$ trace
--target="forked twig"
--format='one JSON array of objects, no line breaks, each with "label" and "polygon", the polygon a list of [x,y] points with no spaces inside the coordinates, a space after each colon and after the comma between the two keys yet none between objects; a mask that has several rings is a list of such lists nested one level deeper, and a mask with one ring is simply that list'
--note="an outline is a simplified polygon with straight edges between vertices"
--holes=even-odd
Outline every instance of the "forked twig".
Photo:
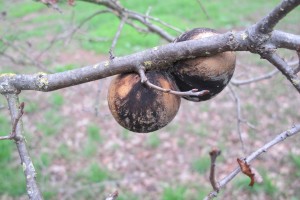
[{"label": "forked twig", "polygon": [[12,126],[12,130],[10,134],[11,135],[6,136],[2,136],[1,135],[0,140],[5,140],[9,139],[9,140],[13,139],[17,140],[16,136],[17,136],[16,132],[17,126],[20,120],[23,115],[24,111],[23,112],[24,108],[24,104],[25,106],[24,102],[22,102],[19,107],[19,111],[17,116],[13,121]]},{"label": "forked twig", "polygon": [[[255,159],[263,153],[267,152],[270,148],[283,141],[287,138],[296,134],[300,132],[300,124],[296,125],[295,125],[290,129],[281,133],[274,138],[269,142],[264,145],[260,148],[253,152],[243,160],[247,163],[249,163]],[[239,167],[238,167],[221,180],[218,182],[219,188],[222,188],[228,183],[240,172],[241,172],[241,168]],[[203,199],[207,200],[212,199],[217,196],[218,192],[219,191],[215,190],[210,193]]]},{"label": "forked twig", "polygon": [[193,89],[189,91],[181,92],[182,91],[177,91],[169,89],[166,89],[158,86],[151,83],[146,76],[145,71],[143,67],[140,67],[138,70],[139,75],[141,79],[141,83],[145,84],[149,87],[165,93],[168,93],[173,94],[179,96],[202,96],[209,93],[209,91],[207,90],[198,91],[198,89]]}]

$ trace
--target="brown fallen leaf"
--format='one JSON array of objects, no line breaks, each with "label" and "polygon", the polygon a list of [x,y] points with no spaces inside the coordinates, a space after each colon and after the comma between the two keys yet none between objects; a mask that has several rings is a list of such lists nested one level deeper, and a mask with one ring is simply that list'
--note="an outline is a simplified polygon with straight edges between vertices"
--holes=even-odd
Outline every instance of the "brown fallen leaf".
[{"label": "brown fallen leaf", "polygon": [[237,161],[241,169],[241,171],[251,179],[249,186],[253,186],[255,182],[256,183],[261,183],[263,181],[262,177],[258,172],[257,170],[252,167],[247,163],[243,160],[238,158]]}]

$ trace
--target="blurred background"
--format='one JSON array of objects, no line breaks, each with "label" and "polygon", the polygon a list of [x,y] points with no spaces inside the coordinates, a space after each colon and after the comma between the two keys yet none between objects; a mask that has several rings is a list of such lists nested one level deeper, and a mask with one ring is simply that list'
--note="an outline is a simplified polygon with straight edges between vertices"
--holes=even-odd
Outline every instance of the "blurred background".
[{"label": "blurred background", "polygon": [[[26,139],[37,173],[37,179],[45,199],[103,199],[106,194],[119,190],[119,200],[145,199],[180,200],[186,199],[193,200],[203,199],[211,190],[208,177],[210,164],[209,151],[215,147],[223,151],[217,162],[217,178],[222,178],[237,166],[236,158],[245,156],[260,147],[276,135],[300,121],[300,98],[298,93],[281,74],[277,73],[273,78],[237,87],[231,85],[233,92],[227,88],[212,100],[199,103],[182,100],[181,107],[175,119],[161,130],[147,134],[132,133],[120,127],[111,115],[107,105],[107,89],[111,78],[104,79],[47,93],[32,91],[24,91],[19,95],[26,105],[23,119]],[[0,73],[18,73],[59,72],[97,63],[109,58],[108,52],[120,22],[116,16],[110,13],[100,14],[87,21],[88,16],[106,7],[79,1],[73,6],[68,6],[64,0],[59,5],[62,13],[47,7],[41,3],[29,0],[0,0]],[[121,4],[126,8],[142,13],[147,13],[151,7],[150,15],[184,31],[197,27],[207,27],[216,29],[221,32],[240,30],[258,21],[281,1],[266,1],[228,0],[196,1],[121,0]],[[220,192],[219,199],[300,199],[299,185],[300,169],[300,137],[296,136],[276,146],[258,159],[252,164],[263,177],[264,182],[249,188],[250,179],[241,173]],[[12,141],[0,141],[0,200],[27,199],[25,180],[15,146]],[[115,49],[115,55],[120,56],[168,43],[155,34],[140,32],[131,26],[125,24]],[[257,55],[245,52],[238,52],[236,70],[233,79],[243,80],[264,75],[275,68]],[[300,8],[298,7],[279,24],[276,28],[295,34],[300,34]],[[0,135],[7,135],[10,131],[10,119],[4,97],[0,95]],[[245,122],[241,124],[241,134],[245,144],[245,152],[243,152],[237,129],[236,101],[234,97],[239,97],[241,105],[241,114]],[[287,61],[295,59],[294,52],[280,50],[279,52]],[[154,22],[175,37],[180,33]]]}]

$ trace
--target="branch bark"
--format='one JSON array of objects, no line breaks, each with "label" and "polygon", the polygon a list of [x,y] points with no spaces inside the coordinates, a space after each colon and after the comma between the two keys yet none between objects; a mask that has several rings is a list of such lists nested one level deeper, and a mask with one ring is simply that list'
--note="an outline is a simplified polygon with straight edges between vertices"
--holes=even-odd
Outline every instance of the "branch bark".
[{"label": "branch bark", "polygon": [[15,135],[13,138],[16,144],[21,161],[21,165],[22,165],[26,181],[26,183],[27,193],[30,200],[41,200],[43,199],[35,179],[36,177],[36,173],[31,159],[28,152],[26,145],[25,139],[23,135],[23,130],[21,117],[20,112],[21,112],[20,107],[19,100],[17,95],[13,93],[6,93],[5,96],[7,100],[10,112],[13,127],[16,122],[15,129]]},{"label": "branch bark", "polygon": [[271,12],[258,23],[257,24],[258,31],[264,34],[266,34],[272,32],[277,23],[282,19],[290,12],[300,4],[300,1],[298,0],[283,0],[279,5],[274,8]]}]

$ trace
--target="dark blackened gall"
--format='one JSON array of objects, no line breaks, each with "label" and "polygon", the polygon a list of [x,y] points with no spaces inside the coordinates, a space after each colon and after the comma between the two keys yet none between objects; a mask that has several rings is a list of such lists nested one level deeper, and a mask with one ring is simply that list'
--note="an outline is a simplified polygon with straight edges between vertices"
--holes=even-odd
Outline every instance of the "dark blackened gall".
[{"label": "dark blackened gall", "polygon": [[[235,67],[236,57],[234,52],[227,52],[219,53],[212,56],[199,57],[192,59],[187,59],[176,62],[171,70],[171,74],[173,75],[179,90],[183,91],[187,91],[192,89],[205,90],[209,90],[209,93],[199,97],[185,96],[184,98],[191,101],[202,101],[210,99],[222,91],[226,86],[229,82],[234,72]],[[218,34],[215,30],[206,28],[197,28],[183,34],[177,38],[174,42],[179,42],[189,40],[194,40],[212,36]]]},{"label": "dark blackened gall", "polygon": [[[148,87],[144,84],[142,84],[139,75],[134,73],[119,74],[111,83],[108,94],[108,104],[111,112],[116,121],[122,126],[130,131],[143,133],[152,132],[166,126],[175,116],[180,106],[180,97],[168,93],[164,93]],[[152,71],[146,73],[148,80],[152,83],[166,89],[178,90],[176,85],[166,72],[158,72]]]}]

